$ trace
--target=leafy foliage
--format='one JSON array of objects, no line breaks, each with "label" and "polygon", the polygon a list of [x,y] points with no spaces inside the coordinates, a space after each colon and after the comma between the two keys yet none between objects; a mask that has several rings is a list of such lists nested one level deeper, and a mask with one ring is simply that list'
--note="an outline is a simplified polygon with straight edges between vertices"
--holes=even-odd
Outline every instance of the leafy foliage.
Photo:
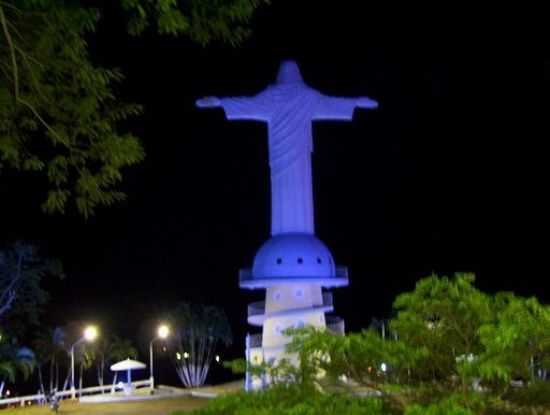
[{"label": "leafy foliage", "polygon": [[[253,393],[240,393],[224,396],[214,400],[207,408],[196,411],[196,415],[316,415],[386,415],[383,402],[379,399],[373,398],[355,398],[342,394],[323,394],[316,392],[305,393],[300,389],[294,386],[280,385],[261,392]],[[172,415],[179,415],[183,412],[177,412]]]},{"label": "leafy foliage", "polygon": [[124,339],[117,336],[105,337],[107,336],[101,336],[88,346],[88,348],[92,356],[92,359],[96,369],[97,378],[99,386],[103,386],[105,377],[105,369],[108,365],[128,358],[132,359],[136,359],[139,353],[130,340]]},{"label": "leafy foliage", "polygon": [[493,316],[490,297],[473,287],[474,276],[470,274],[457,274],[454,278],[431,276],[418,282],[414,291],[399,295],[394,303],[394,307],[398,312],[397,317],[391,321],[391,327],[398,335],[400,340],[415,348],[424,348],[427,352],[426,357],[415,371],[416,376],[424,380],[444,379],[457,374],[456,366],[457,358],[479,354],[482,349],[478,331],[481,325],[490,321]]},{"label": "leafy foliage", "polygon": [[[47,212],[63,212],[71,204],[85,217],[92,215],[97,207],[110,205],[126,197],[118,188],[124,168],[143,161],[144,149],[137,137],[122,131],[121,123],[142,113],[139,105],[121,102],[115,94],[115,88],[123,79],[122,73],[115,69],[104,69],[93,64],[88,53],[87,38],[93,34],[100,15],[100,9],[90,7],[88,2],[61,0],[2,0],[0,4],[0,25],[4,42],[0,43],[0,75],[4,81],[0,85],[0,170],[11,169],[39,174],[48,179],[49,190],[42,207]],[[222,39],[234,44],[242,40],[248,32],[244,26],[262,0],[197,0],[185,2],[174,0],[121,0],[121,5],[130,16],[129,31],[138,35],[151,26],[162,34],[187,35],[203,44],[216,39]]]},{"label": "leafy foliage", "polygon": [[49,381],[49,391],[59,388],[59,366],[67,360],[66,343],[66,334],[62,327],[56,327],[52,329],[42,330],[36,338],[33,345],[36,355],[36,361],[41,383],[41,389],[45,391],[46,389],[43,383],[42,376],[42,366],[49,365],[48,377]]},{"label": "leafy foliage", "polygon": [[480,341],[483,347],[483,352],[471,362],[464,364],[462,370],[472,376],[479,377],[495,389],[499,388],[503,391],[507,390],[512,379],[519,379],[525,381],[534,380],[536,368],[550,368],[550,307],[542,305],[534,298],[528,299],[517,297],[510,293],[502,293],[495,296],[494,307],[495,316],[494,320],[481,326],[479,330]]},{"label": "leafy foliage", "polygon": [[247,363],[245,359],[239,358],[241,359],[236,359],[228,361],[223,362],[223,367],[230,370],[233,374],[240,375],[245,374],[246,372],[247,367]]},{"label": "leafy foliage", "polygon": [[63,277],[62,267],[59,261],[41,257],[37,252],[36,247],[26,243],[18,242],[0,251],[0,318],[4,326],[11,326],[12,334],[22,332],[25,328],[38,323],[38,317],[42,306],[48,301],[49,295],[41,286],[42,279],[48,275],[53,275]]},{"label": "leafy foliage", "polygon": [[35,363],[35,354],[31,349],[19,346],[15,338],[10,338],[5,334],[0,335],[0,382],[7,380],[14,383],[17,373],[21,374],[24,378],[28,378],[34,369]]},{"label": "leafy foliage", "polygon": [[188,34],[194,40],[204,45],[214,40],[220,40],[228,42],[234,45],[239,43],[249,34],[249,30],[246,26],[256,8],[263,4],[268,3],[268,0],[193,0],[184,2],[175,0],[156,0],[152,1],[134,0],[122,0],[122,6],[130,14],[129,29],[130,33],[137,35],[154,26],[160,33],[174,35]]},{"label": "leafy foliage", "polygon": [[523,388],[513,388],[506,393],[503,398],[506,401],[511,402],[517,405],[524,406],[534,405],[550,408],[550,382],[546,381],[536,381],[529,385],[529,387]]},{"label": "leafy foliage", "polygon": [[420,348],[412,348],[400,341],[385,341],[374,330],[366,330],[359,333],[351,333],[344,337],[332,335],[323,330],[308,327],[304,329],[294,330],[288,333],[294,337],[287,350],[291,353],[298,353],[301,370],[304,379],[315,382],[318,377],[319,370],[333,382],[337,382],[342,376],[355,382],[381,392],[387,392],[385,385],[394,380],[409,381],[410,369],[415,367],[427,357],[427,350]]},{"label": "leafy foliage", "polygon": [[123,80],[120,71],[94,67],[89,58],[85,36],[94,30],[98,17],[97,10],[75,7],[60,1],[44,1],[39,3],[31,2],[27,7],[9,8],[9,20],[5,20],[5,28],[14,32],[10,43],[0,49],[0,62],[4,64],[4,75],[11,83],[11,89],[6,83],[0,90],[0,168],[13,168],[19,170],[43,172],[52,186],[42,207],[49,212],[63,212],[72,194],[78,211],[85,216],[92,215],[96,206],[109,205],[125,197],[115,187],[122,179],[121,170],[142,160],[144,156],[143,148],[136,137],[130,134],[121,134],[116,130],[119,122],[140,113],[140,106],[118,102],[113,92],[113,85]]},{"label": "leafy foliage", "polygon": [[404,415],[474,415],[479,412],[472,411],[469,407],[471,405],[465,406],[464,402],[460,402],[454,397],[452,397],[426,406],[415,404],[410,406],[405,410]]}]

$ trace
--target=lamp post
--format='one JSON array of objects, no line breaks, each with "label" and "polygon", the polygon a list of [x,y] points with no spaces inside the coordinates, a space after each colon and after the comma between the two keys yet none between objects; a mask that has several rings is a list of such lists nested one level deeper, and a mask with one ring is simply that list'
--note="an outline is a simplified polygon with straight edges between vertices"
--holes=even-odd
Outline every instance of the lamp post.
[{"label": "lamp post", "polygon": [[70,351],[71,355],[71,393],[72,399],[76,399],[76,394],[74,378],[75,371],[74,364],[75,366],[74,351],[75,347],[84,341],[88,342],[92,342],[96,339],[98,335],[98,329],[94,326],[89,326],[85,328],[82,337],[75,342],[71,347]]},{"label": "lamp post", "polygon": [[154,391],[154,370],[153,363],[154,365],[153,352],[153,343],[157,340],[164,340],[170,335],[170,330],[168,326],[163,324],[158,327],[156,337],[152,339],[149,346],[150,358],[150,390],[152,394]]}]

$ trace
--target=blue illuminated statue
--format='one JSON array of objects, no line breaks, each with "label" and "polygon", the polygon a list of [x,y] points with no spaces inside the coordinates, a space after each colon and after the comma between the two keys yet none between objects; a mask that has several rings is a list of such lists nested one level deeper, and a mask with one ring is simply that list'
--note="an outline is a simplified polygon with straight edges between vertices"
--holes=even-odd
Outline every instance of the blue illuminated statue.
[{"label": "blue illuminated statue", "polygon": [[[305,85],[296,62],[286,61],[281,64],[276,82],[253,97],[202,98],[197,101],[198,107],[222,107],[229,120],[252,120],[268,123],[269,159],[271,173],[272,209],[272,223],[271,236],[256,253],[252,268],[240,270],[240,288],[266,290],[266,300],[250,304],[248,308],[248,323],[262,328],[262,334],[247,335],[246,350],[247,361],[256,364],[263,362],[275,363],[283,358],[296,359],[286,355],[285,347],[290,339],[284,333],[287,328],[309,325],[321,329],[327,329],[336,334],[343,334],[345,329],[344,322],[341,318],[325,314],[333,311],[332,293],[324,290],[349,285],[347,267],[336,266],[331,253],[327,246],[315,236],[312,185],[311,154],[313,149],[312,130],[312,120],[351,120],[356,107],[371,109],[377,107],[377,102],[367,97],[349,98],[327,96]],[[263,388],[270,380],[265,377],[260,378],[246,374],[246,389]]]},{"label": "blue illuminated statue", "polygon": [[311,153],[313,149],[312,130],[312,120],[351,120],[356,107],[371,109],[377,107],[377,102],[367,97],[347,98],[327,96],[308,86],[303,82],[298,65],[293,61],[286,61],[281,63],[276,82],[255,96],[249,97],[228,97],[224,98],[208,97],[197,100],[198,107],[223,107],[229,120],[252,120],[266,122],[268,126],[272,200],[272,235],[294,232],[314,234],[314,225],[311,164]]}]

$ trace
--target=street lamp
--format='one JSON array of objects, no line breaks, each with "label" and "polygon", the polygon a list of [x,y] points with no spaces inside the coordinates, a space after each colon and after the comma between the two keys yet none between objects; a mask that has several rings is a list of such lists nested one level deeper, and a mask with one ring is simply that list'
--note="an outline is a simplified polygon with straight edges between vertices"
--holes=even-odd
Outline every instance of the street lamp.
[{"label": "street lamp", "polygon": [[157,329],[157,333],[156,337],[152,339],[149,346],[150,356],[150,389],[152,394],[154,390],[154,381],[153,358],[153,343],[157,340],[166,340],[170,333],[170,328],[165,324],[161,324]]},{"label": "street lamp", "polygon": [[74,378],[75,368],[74,350],[76,346],[83,342],[92,342],[96,339],[98,335],[98,329],[94,326],[89,326],[85,328],[82,337],[77,340],[71,347],[70,351],[71,355],[71,389],[72,399],[76,399],[76,394]]}]

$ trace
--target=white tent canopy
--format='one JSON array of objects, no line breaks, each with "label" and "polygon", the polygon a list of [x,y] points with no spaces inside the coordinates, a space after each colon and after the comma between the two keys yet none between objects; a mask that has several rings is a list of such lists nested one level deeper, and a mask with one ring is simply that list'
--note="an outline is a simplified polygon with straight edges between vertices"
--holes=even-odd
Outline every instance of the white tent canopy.
[{"label": "white tent canopy", "polygon": [[133,390],[131,376],[131,371],[134,370],[145,369],[146,365],[143,363],[129,358],[125,360],[112,365],[110,368],[113,372],[126,371],[127,373],[127,384],[124,388],[125,394],[129,395],[133,393]]},{"label": "white tent canopy", "polygon": [[115,364],[114,364],[110,367],[111,371],[123,371],[134,370],[145,369],[146,367],[147,366],[143,363],[135,360],[132,360],[128,358],[128,359],[122,361]]}]

